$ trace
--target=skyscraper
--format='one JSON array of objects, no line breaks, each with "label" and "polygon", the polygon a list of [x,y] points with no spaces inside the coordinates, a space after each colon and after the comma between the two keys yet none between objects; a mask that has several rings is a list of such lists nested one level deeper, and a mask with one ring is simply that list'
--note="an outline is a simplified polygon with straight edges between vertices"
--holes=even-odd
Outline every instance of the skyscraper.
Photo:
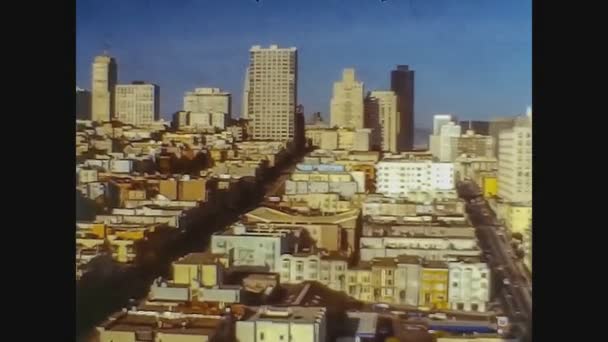
[{"label": "skyscraper", "polygon": [[248,109],[249,99],[249,68],[246,69],[243,91],[240,118],[243,119],[248,119],[248,115],[249,107]]},{"label": "skyscraper", "polygon": [[433,116],[433,135],[440,135],[442,126],[449,123],[450,122],[452,122],[452,116],[448,114],[439,114]]},{"label": "skyscraper", "polygon": [[[400,125],[400,117],[397,108],[397,97],[393,91],[373,91],[368,94],[368,99],[366,99],[366,108],[371,112],[365,116],[370,116],[369,121],[376,122],[377,127],[368,127],[377,130],[372,136],[371,142],[372,146],[376,144],[379,139],[381,151],[389,151],[394,153],[398,152],[398,140]],[[377,114],[377,119],[372,118]]]},{"label": "skyscraper", "polygon": [[532,121],[530,116],[519,118],[513,128],[502,130],[499,134],[498,187],[498,196],[508,202],[527,202],[532,200]]},{"label": "skyscraper", "polygon": [[409,70],[409,66],[405,65],[398,65],[396,70],[391,71],[391,90],[397,95],[397,111],[400,115],[400,122],[398,142],[398,150],[401,151],[412,150],[414,146],[414,70]]},{"label": "skyscraper", "polygon": [[93,121],[108,121],[114,118],[115,100],[115,88],[117,80],[117,65],[115,59],[106,55],[105,55],[95,57],[92,67],[92,106],[91,115]]},{"label": "skyscraper", "polygon": [[330,127],[338,126],[339,127],[360,129],[364,127],[364,98],[363,83],[355,80],[355,70],[351,68],[343,70],[343,75],[342,80],[334,83],[330,111]]},{"label": "skyscraper", "polygon": [[147,83],[140,81],[136,81],[131,84],[119,85],[115,87],[116,106],[115,111],[116,115],[116,119],[124,123],[136,125],[148,124],[160,119],[160,97],[158,85]]},{"label": "skyscraper", "polygon": [[276,45],[271,45],[268,49],[255,45],[250,50],[249,79],[248,110],[248,118],[251,123],[254,140],[264,140],[285,141],[294,139],[295,112],[297,101],[297,51],[296,47],[280,48]]},{"label": "skyscraper", "polygon": [[91,120],[91,92],[87,90],[76,87],[76,118],[84,120]]}]

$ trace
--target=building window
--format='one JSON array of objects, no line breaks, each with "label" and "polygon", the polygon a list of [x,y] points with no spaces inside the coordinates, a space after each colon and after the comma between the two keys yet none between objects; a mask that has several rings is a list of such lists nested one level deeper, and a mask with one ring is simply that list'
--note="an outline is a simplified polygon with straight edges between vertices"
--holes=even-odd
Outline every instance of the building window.
[{"label": "building window", "polygon": [[474,303],[475,304],[471,304],[471,310],[474,311],[478,311],[478,304]]},{"label": "building window", "polygon": [[264,332],[261,332],[260,335],[260,340],[264,340]]}]

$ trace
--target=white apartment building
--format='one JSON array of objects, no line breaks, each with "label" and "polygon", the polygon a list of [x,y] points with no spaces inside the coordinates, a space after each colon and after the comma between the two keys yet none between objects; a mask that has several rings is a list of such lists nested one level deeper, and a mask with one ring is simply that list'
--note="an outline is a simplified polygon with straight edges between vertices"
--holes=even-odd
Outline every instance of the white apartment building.
[{"label": "white apartment building", "polygon": [[376,185],[377,193],[381,193],[390,197],[407,197],[408,193],[422,191],[431,193],[439,191],[453,190],[455,186],[454,179],[454,163],[435,162],[426,160],[386,159],[379,162],[376,166]]},{"label": "white apartment building", "polygon": [[255,45],[250,50],[250,59],[248,80],[249,80],[248,94],[247,117],[251,122],[253,140],[264,140],[285,141],[294,139],[295,113],[297,102],[297,51],[296,47],[286,48],[280,48],[276,45],[271,45],[268,49]]},{"label": "white apartment building", "polygon": [[216,127],[221,129],[225,129],[231,117],[231,94],[227,92],[222,91],[218,88],[197,88],[193,91],[185,93],[183,106],[185,111],[190,113],[189,122],[189,126],[208,127]]},{"label": "white apartment building", "polygon": [[298,306],[282,307],[275,307],[261,306],[255,314],[244,320],[236,321],[236,339],[240,342],[265,342],[269,341],[302,342],[326,342],[327,327],[326,309],[322,307],[302,307]]},{"label": "white apartment building", "polygon": [[515,125],[512,129],[501,131],[499,135],[498,181],[498,196],[502,198],[505,202],[527,202],[532,200],[532,137],[531,116],[526,120],[522,120]]},{"label": "white apartment building", "polygon": [[454,260],[459,257],[478,257],[480,252],[475,238],[455,237],[422,236],[418,237],[398,236],[387,237],[371,236],[364,236],[360,238],[360,259],[363,261],[369,261],[375,258],[390,257],[394,258],[404,254],[421,257],[430,260],[441,260],[443,261]]},{"label": "white apartment building", "polygon": [[92,68],[91,115],[91,119],[98,122],[107,121],[114,117],[115,93],[115,88],[117,80],[117,65],[115,59],[106,55],[105,55],[95,57]]},{"label": "white apartment building", "polygon": [[[461,135],[461,126],[451,122],[443,123],[440,126],[438,135],[431,135],[429,139],[429,147],[430,151],[434,157],[438,158],[439,161],[449,162],[454,160],[456,156],[454,155],[455,147],[457,140]],[[433,123],[435,124],[439,125],[439,123]]]},{"label": "white apartment building", "polygon": [[213,234],[211,241],[211,253],[228,254],[231,258],[231,266],[257,266],[268,267],[269,272],[278,272],[281,268],[281,255],[287,252],[290,248],[289,244],[290,234],[285,232],[253,232],[249,231],[241,224],[235,224],[226,231]]},{"label": "white apartment building", "polygon": [[131,84],[125,85],[116,85],[116,95],[115,111],[116,119],[124,123],[136,125],[146,125],[160,119],[160,96],[159,87],[153,84],[136,81]]},{"label": "white apartment building", "polygon": [[377,119],[371,120],[378,125],[374,128],[378,131],[374,133],[377,137],[371,140],[375,141],[379,140],[382,151],[389,151],[394,153],[398,153],[398,137],[400,134],[400,116],[397,110],[397,97],[393,91],[371,91],[368,97],[368,115],[373,116],[377,115]]},{"label": "white apartment building", "polygon": [[281,259],[280,282],[287,284],[295,284],[310,280],[313,281],[318,281],[320,277],[320,256],[315,254],[282,254]]},{"label": "white apartment building", "polygon": [[455,310],[485,312],[487,308],[487,304],[490,300],[490,278],[491,274],[487,264],[479,262],[477,263],[451,262],[448,264],[449,272],[449,289],[448,294],[450,309]]},{"label": "white apartment building", "polygon": [[330,107],[330,127],[342,127],[347,128],[360,129],[364,127],[364,96],[363,83],[355,79],[355,70],[351,68],[343,69],[343,75],[342,80],[334,83],[333,90],[333,94]]}]

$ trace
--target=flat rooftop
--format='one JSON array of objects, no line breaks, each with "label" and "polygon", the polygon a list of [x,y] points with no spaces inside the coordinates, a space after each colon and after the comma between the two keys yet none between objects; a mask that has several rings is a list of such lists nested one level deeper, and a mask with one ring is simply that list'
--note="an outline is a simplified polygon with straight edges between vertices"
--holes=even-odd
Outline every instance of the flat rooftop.
[{"label": "flat rooftop", "polygon": [[175,261],[174,264],[181,265],[191,265],[208,264],[213,263],[220,258],[225,258],[226,256],[222,254],[217,254],[206,252],[201,253],[191,253],[184,256]]},{"label": "flat rooftop", "polygon": [[192,335],[199,335],[210,336],[215,335],[217,328],[223,320],[220,316],[210,316],[199,314],[188,314],[176,312],[140,311],[125,311],[111,315],[105,322],[101,323],[98,327],[108,331],[139,332],[162,333]]},{"label": "flat rooftop", "polygon": [[246,321],[271,321],[275,322],[280,321],[287,321],[297,323],[314,323],[318,318],[322,318],[325,314],[326,309],[323,307],[310,307],[294,306],[284,307],[262,306],[257,309],[255,313],[247,318]]}]

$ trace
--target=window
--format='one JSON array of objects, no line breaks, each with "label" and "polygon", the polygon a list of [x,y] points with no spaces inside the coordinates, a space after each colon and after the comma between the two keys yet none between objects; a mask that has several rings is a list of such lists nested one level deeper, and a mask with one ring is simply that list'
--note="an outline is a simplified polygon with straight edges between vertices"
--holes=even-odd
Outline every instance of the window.
[{"label": "window", "polygon": [[481,273],[481,278],[486,279],[487,275],[485,272],[483,273]]},{"label": "window", "polygon": [[264,340],[264,332],[260,332],[260,340]]},{"label": "window", "polygon": [[471,304],[471,310],[474,311],[478,311],[478,304],[474,303],[475,304]]},{"label": "window", "polygon": [[452,287],[458,287],[458,283],[457,282],[453,282]]}]

